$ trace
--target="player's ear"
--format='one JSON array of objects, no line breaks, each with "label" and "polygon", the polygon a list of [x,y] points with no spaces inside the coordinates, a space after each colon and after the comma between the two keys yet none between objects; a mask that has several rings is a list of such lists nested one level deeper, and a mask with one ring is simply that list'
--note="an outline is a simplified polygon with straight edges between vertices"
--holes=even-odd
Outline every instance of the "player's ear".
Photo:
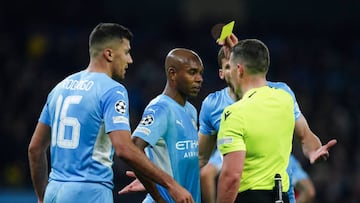
[{"label": "player's ear", "polygon": [[112,62],[114,58],[113,50],[111,49],[106,49],[103,51],[103,55],[105,59],[109,62]]},{"label": "player's ear", "polygon": [[241,79],[243,77],[245,72],[245,68],[243,64],[237,64],[238,74],[240,75],[238,75]]},{"label": "player's ear", "polygon": [[175,80],[176,72],[176,68],[175,68],[171,66],[171,68],[170,66],[167,70],[168,74],[170,80]]},{"label": "player's ear", "polygon": [[222,69],[220,68],[218,72],[220,79],[224,80],[224,74]]}]

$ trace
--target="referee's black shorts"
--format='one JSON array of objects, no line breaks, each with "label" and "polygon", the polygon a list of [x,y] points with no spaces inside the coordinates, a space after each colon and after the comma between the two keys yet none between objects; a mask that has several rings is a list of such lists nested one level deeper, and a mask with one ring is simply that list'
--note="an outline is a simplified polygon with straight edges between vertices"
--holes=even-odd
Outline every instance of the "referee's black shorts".
[{"label": "referee's black shorts", "polygon": [[[274,203],[275,201],[274,192],[271,190],[247,190],[238,194],[236,198],[235,203]],[[287,194],[287,193],[282,192],[283,202],[285,203],[289,203],[289,198]]]}]

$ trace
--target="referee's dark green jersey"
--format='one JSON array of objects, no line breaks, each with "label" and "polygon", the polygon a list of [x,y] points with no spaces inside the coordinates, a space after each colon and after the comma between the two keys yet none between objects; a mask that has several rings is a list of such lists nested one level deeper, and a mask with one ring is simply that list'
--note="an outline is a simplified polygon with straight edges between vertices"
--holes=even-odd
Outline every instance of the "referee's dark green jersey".
[{"label": "referee's dark green jersey", "polygon": [[246,151],[246,155],[239,191],[240,192],[247,190],[272,190],[274,186],[274,177],[276,173],[279,173],[283,179],[283,193],[289,190],[289,178],[286,171],[292,146],[292,141],[295,122],[294,107],[294,99],[289,93],[282,89],[278,89],[265,86],[258,88],[252,89],[245,93],[241,100],[225,108],[222,115],[218,137],[218,147],[222,154],[225,154],[236,151]]}]

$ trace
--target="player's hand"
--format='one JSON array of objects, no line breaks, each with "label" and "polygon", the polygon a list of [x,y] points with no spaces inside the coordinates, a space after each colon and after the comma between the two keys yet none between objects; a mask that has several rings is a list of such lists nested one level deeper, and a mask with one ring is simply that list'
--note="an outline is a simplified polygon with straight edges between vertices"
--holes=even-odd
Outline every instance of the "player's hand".
[{"label": "player's hand", "polygon": [[133,192],[139,192],[146,191],[145,187],[143,185],[137,178],[134,172],[130,171],[126,171],[126,175],[130,177],[136,178],[135,180],[123,188],[119,191],[118,192],[119,195],[128,193]]},{"label": "player's hand", "polygon": [[180,203],[194,203],[194,201],[191,194],[184,188],[178,184],[177,184],[173,186],[175,187],[168,188],[168,191],[169,193],[175,201],[175,202]]},{"label": "player's hand", "polygon": [[231,48],[237,44],[238,43],[238,39],[234,33],[230,33],[232,34],[230,35],[227,37],[226,37],[224,41],[220,41],[218,40],[216,41],[218,45],[222,46],[226,46],[230,48]]},{"label": "player's hand", "polygon": [[322,161],[326,161],[328,159],[329,155],[329,149],[337,143],[337,140],[335,139],[331,139],[327,144],[322,146],[318,149],[310,154],[309,157],[311,165],[312,164]]},{"label": "player's hand", "polygon": [[231,48],[235,46],[238,42],[238,39],[234,33],[231,34],[231,35],[227,37],[225,41],[226,45],[227,46]]},{"label": "player's hand", "polygon": [[226,37],[227,38],[223,41],[221,41],[217,40],[217,44],[221,45],[222,46],[223,46],[225,58],[229,59],[230,58],[231,48],[237,44],[238,43],[238,39],[233,32],[230,36]]}]

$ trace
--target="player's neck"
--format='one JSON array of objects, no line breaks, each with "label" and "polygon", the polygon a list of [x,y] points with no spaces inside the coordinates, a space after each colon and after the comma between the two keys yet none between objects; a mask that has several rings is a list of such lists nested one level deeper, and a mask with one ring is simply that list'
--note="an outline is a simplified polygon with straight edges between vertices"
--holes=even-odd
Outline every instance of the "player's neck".
[{"label": "player's neck", "polygon": [[261,75],[257,75],[255,76],[251,76],[243,80],[243,84],[242,82],[241,87],[242,94],[244,94],[248,91],[252,89],[262,87],[267,85],[267,82],[265,77]]},{"label": "player's neck", "polygon": [[100,60],[95,59],[91,59],[89,64],[86,70],[90,72],[99,72],[107,74],[109,77],[113,77],[112,76],[111,72],[108,67],[108,64],[105,63]]},{"label": "player's neck", "polygon": [[236,101],[240,99],[242,97],[238,98],[238,97],[235,93],[233,89],[233,87],[232,89],[229,85],[227,89],[227,90],[230,97],[233,101]]},{"label": "player's neck", "polygon": [[164,95],[166,95],[176,101],[179,105],[184,106],[186,102],[186,100],[187,98],[174,88],[172,87],[167,83],[163,92]]}]

